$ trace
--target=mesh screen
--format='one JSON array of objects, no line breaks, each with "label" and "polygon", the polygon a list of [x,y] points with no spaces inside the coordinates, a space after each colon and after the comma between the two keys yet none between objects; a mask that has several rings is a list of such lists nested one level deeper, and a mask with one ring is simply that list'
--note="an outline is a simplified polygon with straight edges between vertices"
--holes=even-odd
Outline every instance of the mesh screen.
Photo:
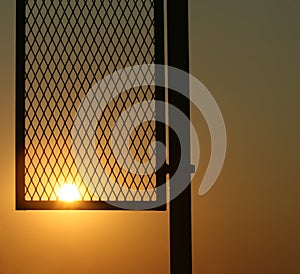
[{"label": "mesh screen", "polygon": [[[155,62],[154,31],[154,2],[149,0],[80,0],[76,1],[58,0],[27,0],[25,6],[25,131],[25,201],[55,201],[59,199],[60,192],[65,184],[74,184],[79,192],[79,201],[156,201],[156,174],[142,175],[130,173],[117,163],[122,154],[115,155],[109,141],[111,131],[121,113],[134,103],[155,98],[155,88],[150,86],[135,88],[107,101],[105,110],[99,120],[94,136],[89,136],[94,144],[98,158],[97,165],[101,165],[106,175],[96,173],[97,168],[91,161],[86,166],[86,176],[92,179],[93,188],[89,188],[81,173],[79,174],[72,152],[72,128],[77,109],[88,91],[105,76],[125,67],[140,64]],[[156,128],[154,122],[140,124],[131,135],[130,152],[137,161],[148,163],[155,169],[155,150],[149,145],[156,139]],[[120,152],[126,143],[121,134],[114,144]],[[120,190],[120,186],[127,186],[126,193]],[[141,122],[144,118],[137,116],[133,118]],[[108,181],[107,176],[115,183],[114,186]],[[139,190],[146,190],[141,195]],[[156,118],[154,110],[152,119]]]}]

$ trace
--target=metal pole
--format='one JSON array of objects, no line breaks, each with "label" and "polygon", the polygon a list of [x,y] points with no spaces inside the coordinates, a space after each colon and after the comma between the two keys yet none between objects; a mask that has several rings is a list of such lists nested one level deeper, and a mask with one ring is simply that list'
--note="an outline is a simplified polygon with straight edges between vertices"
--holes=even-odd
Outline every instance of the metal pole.
[{"label": "metal pole", "polygon": [[[192,251],[191,228],[191,189],[190,185],[178,197],[170,202],[170,264],[171,274],[192,274]],[[188,0],[167,0],[168,43],[168,65],[181,69],[189,73],[189,41],[188,18]],[[190,143],[181,143],[181,148],[176,145],[176,136],[170,134],[169,142],[170,146],[169,156],[170,158],[171,174],[176,171],[172,169],[172,162],[177,161],[179,156],[186,164],[184,180],[190,180],[191,174],[190,151]],[[169,91],[169,103],[181,110],[189,119],[190,116],[190,109],[189,100],[176,93]],[[190,125],[185,125],[185,131],[189,135]],[[172,192],[172,185],[177,183],[171,180],[170,187],[170,192]],[[189,82],[183,83],[189,91]],[[169,119],[172,119],[172,113],[169,109]],[[189,93],[184,95],[189,99]]]}]

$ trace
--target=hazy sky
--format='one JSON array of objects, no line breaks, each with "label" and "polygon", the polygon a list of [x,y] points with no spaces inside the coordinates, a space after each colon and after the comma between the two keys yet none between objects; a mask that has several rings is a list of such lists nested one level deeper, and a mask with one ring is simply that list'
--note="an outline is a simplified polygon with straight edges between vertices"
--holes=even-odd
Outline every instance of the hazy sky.
[{"label": "hazy sky", "polygon": [[[300,45],[300,1],[283,0],[250,1],[190,0],[190,56],[192,74],[205,84],[217,101],[223,113],[228,133],[228,151],[223,171],[215,186],[205,197],[198,197],[196,193],[202,176],[195,178],[193,185],[193,253],[195,274],[246,274],[261,273],[265,274],[300,273],[300,221],[299,217],[300,203],[299,167],[300,141],[299,117],[300,89],[299,79],[300,57],[299,51]],[[2,0],[0,11],[1,45],[0,96],[0,135],[0,168],[2,176],[0,182],[0,273],[11,274],[101,274],[140,274],[168,274],[168,212],[42,212],[16,212],[14,196],[15,184],[15,124],[14,120],[15,102],[15,37],[15,1]],[[204,170],[209,151],[209,136],[204,130],[201,148]],[[194,123],[203,123],[199,119]]]}]

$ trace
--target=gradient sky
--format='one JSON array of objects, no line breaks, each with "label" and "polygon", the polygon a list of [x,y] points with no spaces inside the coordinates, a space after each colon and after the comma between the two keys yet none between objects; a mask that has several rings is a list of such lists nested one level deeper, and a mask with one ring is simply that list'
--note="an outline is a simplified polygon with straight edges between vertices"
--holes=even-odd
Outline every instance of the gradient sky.
[{"label": "gradient sky", "polygon": [[[193,185],[193,268],[195,274],[247,274],[260,273],[265,274],[300,273],[300,216],[300,177],[299,173],[300,137],[299,117],[300,89],[299,79],[300,63],[300,2],[292,0],[239,1],[190,0],[190,36],[191,72],[211,91],[222,111],[228,132],[228,153],[222,173],[213,189],[203,198],[196,195],[202,176],[195,178]],[[15,181],[14,169],[15,161],[15,83],[15,13],[15,1],[2,0],[0,10],[1,47],[0,94],[0,169],[1,173],[0,188],[0,273],[11,274],[116,274],[141,274],[168,274],[168,212],[136,212],[16,212],[14,199]],[[205,131],[201,140],[203,171],[209,152],[209,139]],[[195,123],[203,123],[197,118]]]}]

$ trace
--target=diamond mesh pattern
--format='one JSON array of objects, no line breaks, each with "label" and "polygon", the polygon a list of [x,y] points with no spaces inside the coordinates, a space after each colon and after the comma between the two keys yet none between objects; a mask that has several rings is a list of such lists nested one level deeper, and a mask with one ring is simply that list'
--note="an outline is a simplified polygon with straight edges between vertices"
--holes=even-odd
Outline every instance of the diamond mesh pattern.
[{"label": "diamond mesh pattern", "polygon": [[[153,87],[141,87],[122,93],[119,97],[111,99],[99,121],[95,136],[90,137],[96,145],[98,159],[105,172],[116,183],[113,187],[101,174],[97,174],[93,165],[88,165],[86,176],[97,177],[99,184],[93,192],[87,186],[78,171],[72,153],[72,139],[71,132],[76,111],[88,90],[106,75],[128,66],[146,63],[154,63],[154,1],[128,0],[80,0],[76,1],[58,0],[27,0],[26,5],[25,40],[25,201],[54,201],[58,199],[60,187],[65,183],[74,183],[78,188],[82,201],[153,201],[157,198],[154,188],[156,184],[156,175],[140,175],[129,173],[116,162],[123,154],[113,155],[109,142],[110,133],[116,121],[122,112],[136,102],[153,99],[155,94]],[[153,164],[150,159],[156,155],[149,145],[155,138],[155,122],[141,124],[131,135],[130,151],[137,161]],[[121,135],[115,144],[120,151],[126,142]],[[120,190],[119,185],[127,186],[128,190],[125,194]],[[142,195],[133,190],[146,190]],[[141,121],[143,117],[133,117]]]}]

